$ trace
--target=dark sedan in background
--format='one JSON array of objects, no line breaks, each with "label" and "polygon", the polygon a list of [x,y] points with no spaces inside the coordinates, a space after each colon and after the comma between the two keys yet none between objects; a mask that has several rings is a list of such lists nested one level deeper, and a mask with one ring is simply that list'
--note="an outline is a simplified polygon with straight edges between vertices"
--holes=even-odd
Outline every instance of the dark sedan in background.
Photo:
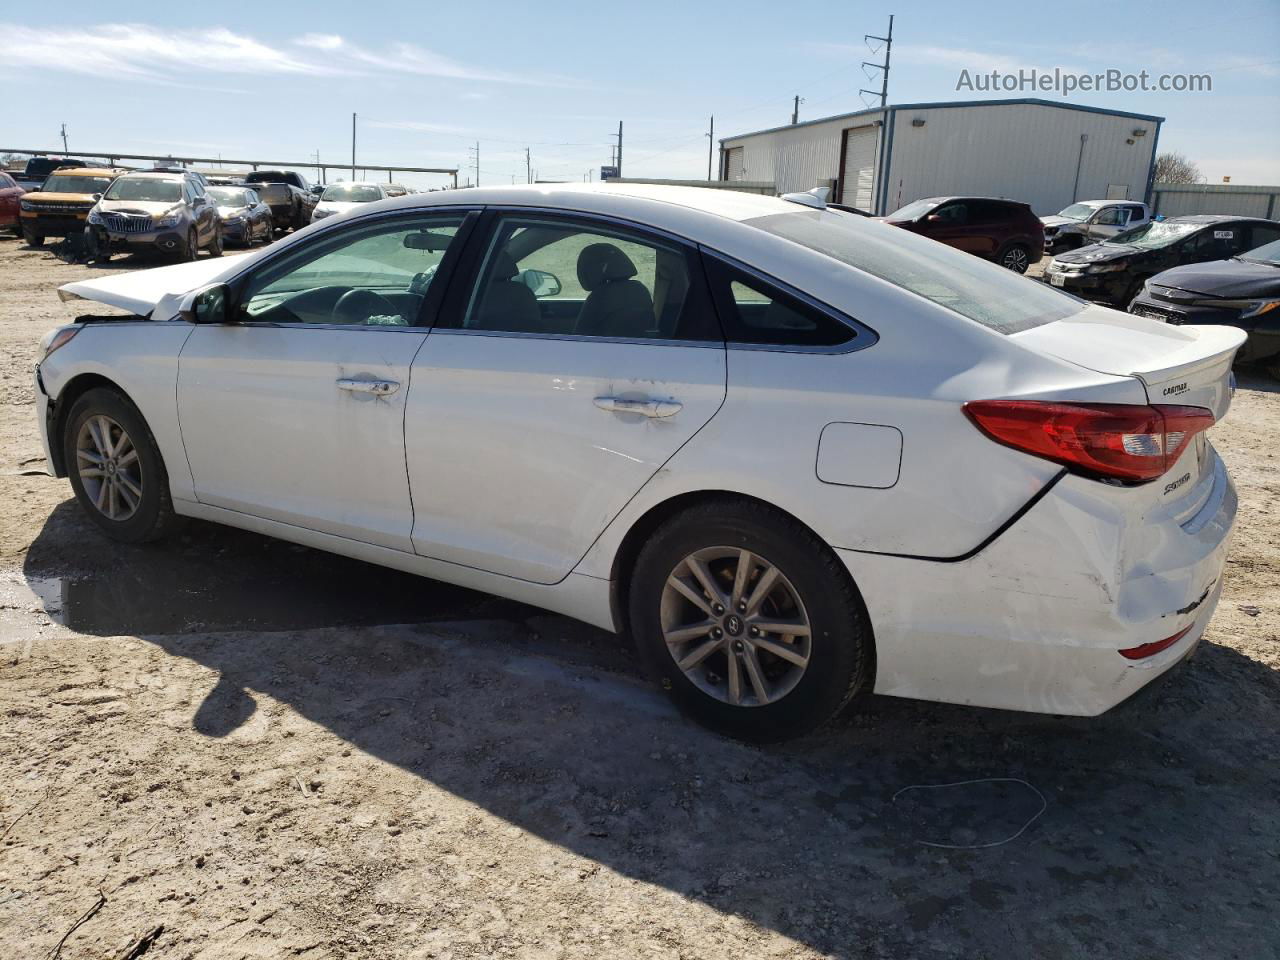
[{"label": "dark sedan in background", "polygon": [[1137,296],[1146,280],[1158,273],[1180,265],[1227,259],[1280,237],[1280,223],[1264,219],[1215,215],[1195,215],[1155,221],[1122,233],[1108,240],[1057,255],[1045,269],[1044,276],[1048,283],[1084,298],[1102,301],[1123,309]]},{"label": "dark sedan in background", "polygon": [[1269,233],[1275,237],[1270,242],[1231,259],[1177,267],[1152,277],[1129,307],[1131,313],[1175,324],[1205,324],[1232,325],[1245,330],[1249,338],[1237,355],[1237,362],[1260,364],[1273,376],[1280,380],[1280,229],[1279,225],[1273,228],[1254,228],[1255,236],[1264,237]]},{"label": "dark sedan in background", "polygon": [[269,243],[273,239],[274,226],[272,212],[269,206],[261,200],[255,190],[242,186],[216,185],[207,187],[207,196],[216,204],[219,215],[222,219],[224,240],[233,243],[248,246],[258,241]]}]

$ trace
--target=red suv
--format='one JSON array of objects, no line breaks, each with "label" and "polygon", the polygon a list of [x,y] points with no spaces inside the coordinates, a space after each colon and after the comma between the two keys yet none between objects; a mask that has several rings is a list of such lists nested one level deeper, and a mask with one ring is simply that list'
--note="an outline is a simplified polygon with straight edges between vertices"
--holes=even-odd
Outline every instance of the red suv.
[{"label": "red suv", "polygon": [[1004,199],[972,197],[936,197],[913,201],[882,218],[885,222],[915,232],[992,261],[1023,274],[1030,265],[1041,260],[1044,252],[1044,229],[1041,221],[1026,204]]}]

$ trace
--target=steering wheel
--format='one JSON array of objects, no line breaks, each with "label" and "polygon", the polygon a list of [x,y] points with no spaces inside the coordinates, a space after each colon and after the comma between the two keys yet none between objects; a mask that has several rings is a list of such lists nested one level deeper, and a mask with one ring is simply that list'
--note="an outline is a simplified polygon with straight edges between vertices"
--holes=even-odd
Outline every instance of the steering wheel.
[{"label": "steering wheel", "polygon": [[399,316],[400,312],[391,302],[381,295],[371,290],[357,288],[349,290],[338,299],[333,310],[335,323],[366,324],[371,316],[393,315]]}]

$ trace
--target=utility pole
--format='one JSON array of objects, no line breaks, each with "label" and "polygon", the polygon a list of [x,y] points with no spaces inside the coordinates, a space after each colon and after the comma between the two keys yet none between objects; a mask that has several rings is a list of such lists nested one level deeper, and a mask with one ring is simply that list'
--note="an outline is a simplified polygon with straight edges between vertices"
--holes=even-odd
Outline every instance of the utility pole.
[{"label": "utility pole", "polygon": [[[474,159],[473,164],[475,171],[475,186],[480,186],[480,143],[477,139],[474,149]],[[468,153],[472,154],[472,148],[468,148]]]},{"label": "utility pole", "polygon": [[863,35],[869,49],[873,40],[885,43],[885,57],[883,63],[863,61],[862,65],[864,69],[868,67],[881,71],[882,77],[882,83],[879,91],[861,89],[859,94],[869,94],[873,96],[879,96],[882,111],[887,103],[887,90],[890,65],[894,16],[890,15],[888,37],[881,37],[873,35]]},{"label": "utility pole", "polygon": [[805,102],[803,98],[798,95],[795,95],[793,103],[793,112],[791,120],[791,124],[794,125],[798,123],[798,110],[801,103]]},{"label": "utility pole", "polygon": [[530,184],[533,182],[530,153],[530,149],[526,147],[526,173],[527,183]]},{"label": "utility pole", "polygon": [[64,121],[61,125],[61,137],[63,142],[64,150],[64,154],[68,151],[67,140],[67,136],[66,129],[67,125]]},{"label": "utility pole", "polygon": [[708,149],[708,181],[712,181],[712,165],[714,146],[714,114],[710,118],[709,131],[707,134],[709,140]]},{"label": "utility pole", "polygon": [[356,180],[356,132],[357,114],[353,111],[352,118],[352,150],[351,171],[352,181]]},{"label": "utility pole", "polygon": [[623,121],[619,120],[617,139],[618,139],[616,161],[615,165],[618,171],[618,178],[623,176],[622,164],[623,146]]}]

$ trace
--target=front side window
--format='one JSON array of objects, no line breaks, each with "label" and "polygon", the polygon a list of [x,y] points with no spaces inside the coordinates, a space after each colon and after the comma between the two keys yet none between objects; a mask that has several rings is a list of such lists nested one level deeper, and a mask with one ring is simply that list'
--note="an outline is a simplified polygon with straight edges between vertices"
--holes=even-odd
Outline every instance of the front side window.
[{"label": "front side window", "polygon": [[1120,207],[1108,207],[1100,211],[1095,221],[1099,225],[1123,225],[1126,221],[1126,217]]},{"label": "front side window", "polygon": [[1061,319],[1085,309],[1079,300],[991,263],[906,230],[815,210],[774,214],[744,221],[748,224],[832,258],[931,301],[998,332],[1010,334]]},{"label": "front side window", "polygon": [[713,315],[699,292],[688,251],[631,231],[594,224],[506,217],[499,221],[461,327],[479,331],[609,338],[700,340],[720,339]]},{"label": "front side window", "polygon": [[915,221],[929,212],[940,202],[935,198],[914,201],[886,215],[886,220],[893,222]]},{"label": "front side window", "polygon": [[965,203],[950,203],[942,206],[931,215],[931,219],[935,217],[944,225],[955,226],[963,225],[969,222],[969,205]]},{"label": "front side window", "polygon": [[412,218],[351,227],[313,243],[264,267],[250,278],[239,295],[239,321],[248,323],[295,324],[299,323],[380,326],[410,326],[418,320],[424,298],[463,220],[459,215]]}]

